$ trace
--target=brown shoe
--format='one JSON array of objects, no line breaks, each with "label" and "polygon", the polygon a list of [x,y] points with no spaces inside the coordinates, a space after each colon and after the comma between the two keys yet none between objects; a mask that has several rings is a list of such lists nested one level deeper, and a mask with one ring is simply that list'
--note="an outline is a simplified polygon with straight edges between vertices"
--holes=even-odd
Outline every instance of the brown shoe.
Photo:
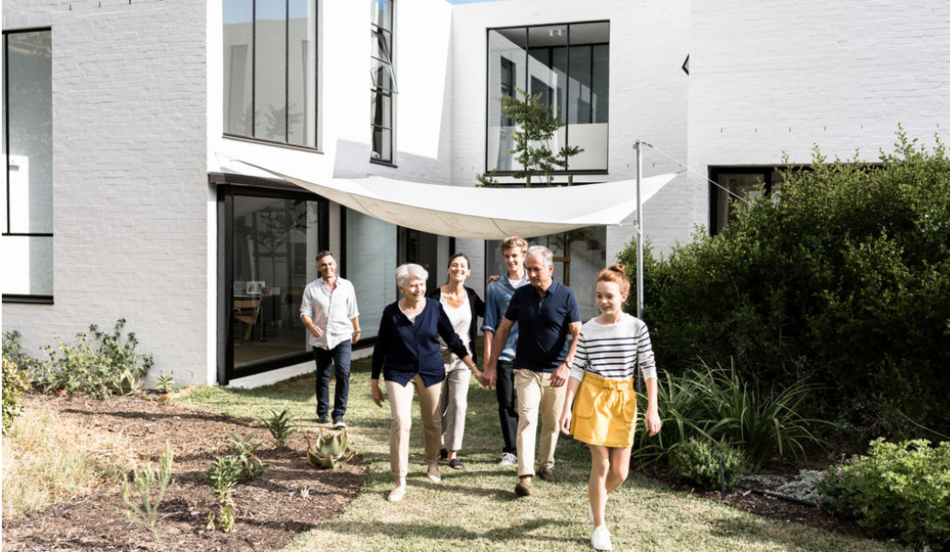
[{"label": "brown shoe", "polygon": [[517,496],[522,497],[526,497],[532,495],[532,490],[531,477],[522,477],[519,481],[515,488],[515,492]]},{"label": "brown shoe", "polygon": [[554,473],[552,469],[546,468],[540,468],[537,473],[538,477],[545,481],[550,482],[556,482],[556,478]]}]

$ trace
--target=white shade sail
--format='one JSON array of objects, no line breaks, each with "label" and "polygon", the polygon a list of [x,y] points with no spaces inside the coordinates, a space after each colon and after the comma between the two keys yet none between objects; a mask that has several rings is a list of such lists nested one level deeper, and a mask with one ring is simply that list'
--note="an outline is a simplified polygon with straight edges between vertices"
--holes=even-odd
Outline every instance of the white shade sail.
[{"label": "white shade sail", "polygon": [[[238,159],[233,160],[266,172],[356,211],[390,223],[430,233],[461,238],[486,239],[502,239],[514,234],[526,238],[558,233],[589,226],[616,225],[636,210],[636,180],[565,187],[511,188],[482,188],[419,183],[372,176],[364,178],[346,179],[287,174],[281,169]],[[647,200],[674,178],[675,173],[641,179],[643,201]]]}]

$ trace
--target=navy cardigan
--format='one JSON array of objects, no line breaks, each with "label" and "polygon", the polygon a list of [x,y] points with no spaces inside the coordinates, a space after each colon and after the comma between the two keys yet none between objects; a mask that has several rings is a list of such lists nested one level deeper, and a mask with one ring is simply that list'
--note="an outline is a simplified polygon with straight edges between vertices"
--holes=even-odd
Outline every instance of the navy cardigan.
[{"label": "navy cardigan", "polygon": [[446,342],[451,350],[462,359],[470,354],[454,330],[440,303],[435,300],[426,299],[426,306],[417,316],[413,325],[400,309],[397,301],[387,306],[383,312],[374,348],[372,363],[372,379],[379,379],[381,372],[387,380],[404,386],[419,373],[426,387],[443,382],[445,375],[443,360],[440,350],[439,335]]},{"label": "navy cardigan", "polygon": [[[471,354],[473,362],[477,362],[477,356],[475,344],[478,326],[477,321],[478,316],[484,318],[486,305],[483,301],[471,287],[464,286],[468,296],[468,299],[471,310],[472,321],[468,330],[469,336],[469,342],[471,345]],[[434,291],[431,292],[426,296],[438,302],[441,300],[441,291],[440,287],[436,287]]]}]

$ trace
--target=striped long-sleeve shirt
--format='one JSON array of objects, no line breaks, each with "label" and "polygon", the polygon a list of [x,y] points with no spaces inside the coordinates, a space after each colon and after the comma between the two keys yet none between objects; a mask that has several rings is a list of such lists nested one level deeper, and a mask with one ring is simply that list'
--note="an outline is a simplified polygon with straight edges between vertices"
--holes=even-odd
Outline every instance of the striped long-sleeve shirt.
[{"label": "striped long-sleeve shirt", "polygon": [[582,381],[587,371],[607,379],[624,380],[633,379],[639,359],[643,379],[656,379],[656,367],[648,330],[644,322],[624,312],[620,322],[613,324],[600,324],[594,318],[585,323],[582,327],[570,376]]}]

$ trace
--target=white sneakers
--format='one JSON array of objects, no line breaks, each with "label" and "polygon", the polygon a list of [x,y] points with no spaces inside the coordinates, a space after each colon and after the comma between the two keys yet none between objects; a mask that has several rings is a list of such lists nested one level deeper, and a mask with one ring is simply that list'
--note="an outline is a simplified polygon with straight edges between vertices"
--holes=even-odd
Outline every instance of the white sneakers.
[{"label": "white sneakers", "polygon": [[517,465],[517,455],[507,452],[503,452],[501,460],[498,464],[500,466],[506,466]]},{"label": "white sneakers", "polygon": [[591,545],[595,550],[612,551],[612,544],[610,539],[611,535],[606,526],[600,524],[594,531],[591,537]]},{"label": "white sneakers", "polygon": [[406,493],[406,485],[397,487],[389,494],[388,499],[391,502],[397,502],[401,501],[404,497]]}]

